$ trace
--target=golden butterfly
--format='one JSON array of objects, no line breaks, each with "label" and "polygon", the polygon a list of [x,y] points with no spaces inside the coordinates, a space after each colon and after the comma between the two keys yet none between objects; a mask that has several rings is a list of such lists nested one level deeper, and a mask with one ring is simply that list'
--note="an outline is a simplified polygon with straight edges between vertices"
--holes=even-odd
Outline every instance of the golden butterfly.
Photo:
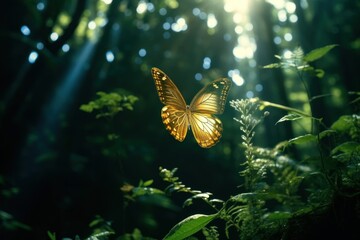
[{"label": "golden butterfly", "polygon": [[154,67],[152,70],[152,74],[160,100],[165,106],[162,108],[161,113],[162,120],[166,128],[175,139],[181,142],[185,139],[188,130],[191,127],[194,136],[198,144],[204,148],[209,148],[215,145],[221,137],[223,129],[221,120],[214,115],[223,113],[228,93],[231,86],[231,81],[225,78],[215,80],[209,83],[200,90],[191,101],[190,105],[187,105],[182,95],[176,86],[168,76],[164,72],[159,69]]}]

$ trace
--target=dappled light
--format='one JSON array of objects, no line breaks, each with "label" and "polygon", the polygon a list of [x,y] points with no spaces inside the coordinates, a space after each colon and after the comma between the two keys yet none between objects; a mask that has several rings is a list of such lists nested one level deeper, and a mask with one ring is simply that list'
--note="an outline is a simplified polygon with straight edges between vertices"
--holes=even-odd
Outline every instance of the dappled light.
[{"label": "dappled light", "polygon": [[359,32],[360,0],[315,1],[303,0],[224,0],[219,1],[147,0],[126,1],[118,0],[35,0],[4,1],[0,32],[2,59],[0,103],[0,135],[2,150],[0,154],[0,239],[188,239],[318,239],[322,238],[357,239],[360,201],[360,135],[358,63],[360,47]]}]

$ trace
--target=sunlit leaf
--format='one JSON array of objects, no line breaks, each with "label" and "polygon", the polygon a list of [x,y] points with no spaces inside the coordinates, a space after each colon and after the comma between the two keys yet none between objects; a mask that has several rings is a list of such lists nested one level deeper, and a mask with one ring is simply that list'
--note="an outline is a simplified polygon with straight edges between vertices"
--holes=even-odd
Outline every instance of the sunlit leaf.
[{"label": "sunlit leaf", "polygon": [[146,181],[141,185],[145,187],[146,187],[150,186],[153,182],[153,180],[151,179]]},{"label": "sunlit leaf", "polygon": [[304,56],[304,60],[308,62],[311,62],[317,60],[325,55],[332,49],[338,45],[334,44],[333,45],[329,45],[319,48],[313,50]]},{"label": "sunlit leaf", "polygon": [[296,114],[292,114],[294,113],[286,115],[276,122],[276,124],[282,122],[288,121],[292,121],[300,119],[304,118],[303,117],[303,116]]},{"label": "sunlit leaf", "polygon": [[336,121],[332,124],[331,129],[342,132],[348,131],[347,130],[352,127],[353,117],[349,115],[343,115]]},{"label": "sunlit leaf", "polygon": [[218,214],[208,215],[200,214],[197,214],[190,216],[175,225],[163,239],[164,240],[172,240],[172,239],[176,240],[183,239],[190,236],[194,234],[200,230],[208,224],[214,219],[218,216]]},{"label": "sunlit leaf", "polygon": [[269,64],[262,67],[266,69],[281,68],[282,66],[282,64],[278,63],[271,63],[273,64]]},{"label": "sunlit leaf", "polygon": [[310,134],[305,134],[307,135],[303,135],[289,140],[289,143],[294,144],[301,144],[317,141],[317,136]]}]

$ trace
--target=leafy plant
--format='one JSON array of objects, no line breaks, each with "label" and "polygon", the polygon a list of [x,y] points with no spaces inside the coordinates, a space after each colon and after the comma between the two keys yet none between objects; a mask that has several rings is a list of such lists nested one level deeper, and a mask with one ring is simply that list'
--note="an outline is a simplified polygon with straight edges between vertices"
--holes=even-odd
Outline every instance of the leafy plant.
[{"label": "leafy plant", "polygon": [[109,93],[101,92],[102,91],[95,93],[99,96],[98,99],[91,101],[87,104],[83,104],[80,106],[80,110],[90,113],[94,111],[98,111],[101,113],[96,114],[96,118],[109,117],[113,117],[118,113],[125,110],[125,109],[129,110],[133,110],[133,106],[138,99],[136,96],[129,94],[125,93],[124,90],[117,90],[119,91]]}]

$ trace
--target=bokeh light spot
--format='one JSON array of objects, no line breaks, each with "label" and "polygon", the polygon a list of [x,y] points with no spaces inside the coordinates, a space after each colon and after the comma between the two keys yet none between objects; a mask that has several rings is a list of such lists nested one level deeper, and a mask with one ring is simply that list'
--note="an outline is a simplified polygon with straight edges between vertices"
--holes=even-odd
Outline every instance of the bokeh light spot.
[{"label": "bokeh light spot", "polygon": [[108,50],[110,51],[107,51],[105,55],[107,62],[113,62],[115,58],[115,57],[112,51]]},{"label": "bokeh light spot", "polygon": [[139,56],[141,57],[145,57],[147,53],[147,51],[143,48],[142,47],[139,51]]},{"label": "bokeh light spot", "polygon": [[62,51],[64,52],[68,52],[70,49],[70,48],[69,44],[64,44],[62,47]]},{"label": "bokeh light spot", "polygon": [[34,61],[36,61],[38,57],[38,53],[35,51],[33,51],[29,54],[28,59],[29,63],[31,63],[32,64],[36,62]]},{"label": "bokeh light spot", "polygon": [[209,69],[211,66],[211,59],[209,57],[205,57],[203,60],[203,68],[205,69]]},{"label": "bokeh light spot", "polygon": [[52,41],[56,41],[59,37],[59,36],[56,32],[52,32],[54,33],[51,33],[50,38]]},{"label": "bokeh light spot", "polygon": [[247,91],[246,93],[246,97],[249,98],[253,98],[254,96],[254,95],[253,91]]},{"label": "bokeh light spot", "polygon": [[24,25],[22,27],[21,25],[21,30],[22,34],[26,36],[30,35],[31,31],[28,26]]},{"label": "bokeh light spot", "polygon": [[203,78],[202,74],[200,73],[196,73],[195,75],[195,79],[199,81]]}]

